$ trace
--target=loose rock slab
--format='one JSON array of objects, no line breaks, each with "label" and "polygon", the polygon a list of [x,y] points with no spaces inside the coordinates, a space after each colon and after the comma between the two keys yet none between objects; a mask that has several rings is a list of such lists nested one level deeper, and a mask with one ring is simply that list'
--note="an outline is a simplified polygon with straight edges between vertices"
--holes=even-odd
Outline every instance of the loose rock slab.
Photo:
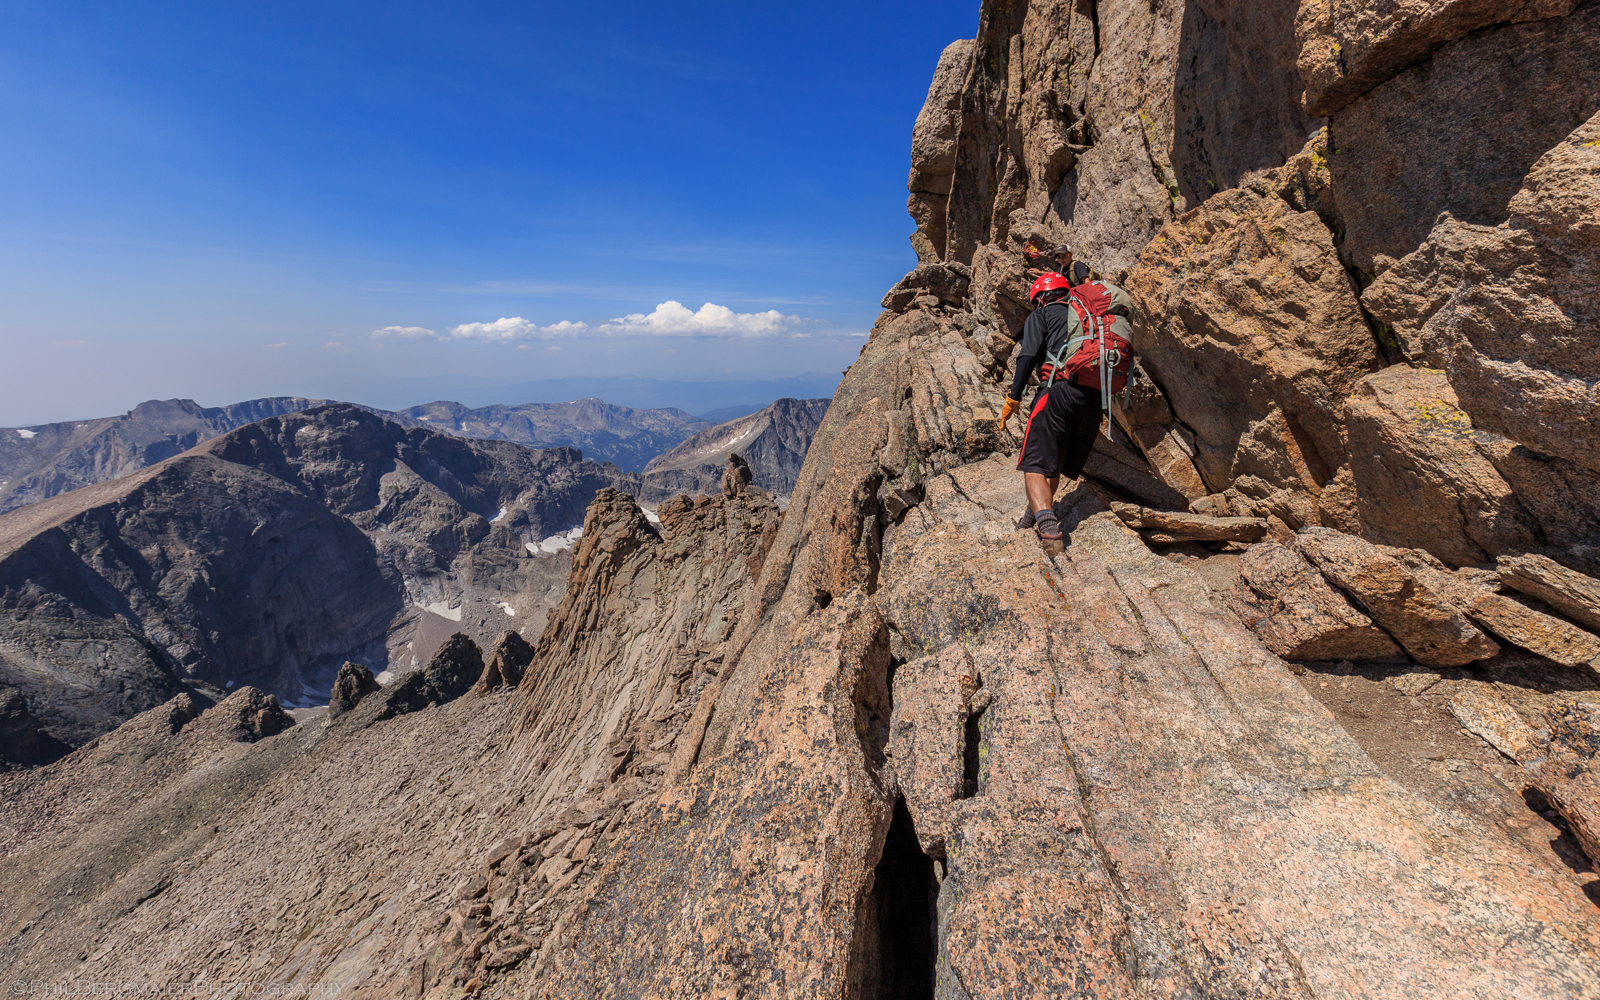
[{"label": "loose rock slab", "polygon": [[1391,638],[1340,594],[1297,552],[1276,542],[1270,540],[1253,546],[1239,559],[1240,580],[1228,600],[1234,611],[1271,651],[1285,659],[1299,661],[1404,659],[1401,651]]},{"label": "loose rock slab", "polygon": [[1327,579],[1351,595],[1416,661],[1433,666],[1458,666],[1497,654],[1500,647],[1475,627],[1445,599],[1418,580],[1411,571],[1367,541],[1329,528],[1303,528],[1295,539],[1297,549],[1315,564]]},{"label": "loose rock slab", "polygon": [[1264,537],[1269,529],[1266,519],[1250,517],[1216,517],[1186,512],[1164,511],[1130,504],[1112,503],[1111,508],[1123,522],[1138,530],[1153,531],[1185,540],[1206,541],[1255,541]]},{"label": "loose rock slab", "polygon": [[1578,622],[1600,630],[1600,581],[1566,567],[1543,555],[1529,554],[1501,557],[1496,564],[1502,584],[1543,601]]}]

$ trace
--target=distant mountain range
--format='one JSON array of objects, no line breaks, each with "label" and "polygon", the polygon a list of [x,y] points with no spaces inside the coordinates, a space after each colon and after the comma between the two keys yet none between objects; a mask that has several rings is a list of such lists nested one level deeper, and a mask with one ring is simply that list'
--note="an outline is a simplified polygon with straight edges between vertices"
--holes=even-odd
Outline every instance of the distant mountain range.
[{"label": "distant mountain range", "polygon": [[305,409],[328,402],[300,397],[269,397],[221,407],[202,407],[191,400],[146,401],[123,415],[89,420],[0,429],[0,513],[92,484],[121,478],[181,453],[219,435],[265,418]]},{"label": "distant mountain range", "polygon": [[15,687],[52,738],[74,746],[197,683],[218,692],[249,683],[291,704],[309,693],[323,696],[346,657],[398,673],[416,667],[450,631],[463,630],[485,643],[498,629],[537,626],[565,580],[567,559],[544,556],[537,543],[583,522],[585,509],[600,488],[636,483],[613,466],[582,459],[574,448],[534,450],[506,441],[476,440],[400,425],[348,404],[333,404],[252,423],[146,470],[53,497],[0,516],[0,696]]},{"label": "distant mountain range", "polygon": [[418,400],[454,400],[471,409],[497,404],[558,403],[598,397],[613,404],[638,409],[677,409],[706,418],[713,423],[749,414],[780,398],[831,398],[839,381],[839,373],[807,372],[779,379],[756,380],[687,381],[628,376],[606,377],[569,377],[522,382],[463,376],[440,376],[429,378],[375,379],[356,385],[341,385],[339,395],[397,411],[410,407]]},{"label": "distant mountain range", "polygon": [[[252,422],[327,404],[328,400],[299,397],[271,397],[218,407],[203,407],[191,400],[151,400],[115,417],[0,429],[0,513],[83,487],[122,478]],[[562,403],[494,404],[472,408],[460,402],[438,401],[397,411],[360,407],[407,427],[425,427],[470,438],[507,440],[537,448],[575,447],[591,460],[614,463],[623,472],[642,472],[650,462],[699,433],[713,431],[719,424],[771,408],[768,403],[730,406],[698,416],[679,408],[638,409],[589,398]],[[660,483],[683,482],[684,488],[716,491],[725,454],[712,461],[716,473],[677,474],[655,477]],[[772,486],[784,477],[763,479],[762,452],[745,456],[755,467],[758,484],[782,493],[793,487]],[[798,454],[781,458],[781,465],[797,470],[810,436],[807,432]],[[666,485],[646,490],[647,499],[657,498]],[[778,385],[797,380],[727,385]],[[779,462],[779,448],[770,457]]]},{"label": "distant mountain range", "polygon": [[641,471],[653,458],[700,431],[710,428],[714,423],[673,407],[643,410],[610,404],[598,398],[562,403],[495,404],[474,409],[457,402],[439,401],[399,411],[399,415],[431,428],[474,438],[501,439],[541,448],[564,446],[580,448],[588,459],[612,462],[627,472]]}]

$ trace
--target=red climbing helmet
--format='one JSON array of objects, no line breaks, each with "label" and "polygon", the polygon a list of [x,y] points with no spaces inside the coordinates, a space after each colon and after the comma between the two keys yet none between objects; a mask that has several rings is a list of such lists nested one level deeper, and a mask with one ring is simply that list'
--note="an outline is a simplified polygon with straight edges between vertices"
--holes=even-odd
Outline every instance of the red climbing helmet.
[{"label": "red climbing helmet", "polygon": [[1033,284],[1030,293],[1030,303],[1034,303],[1042,293],[1053,290],[1070,288],[1070,283],[1065,277],[1058,273],[1048,272],[1039,277]]}]

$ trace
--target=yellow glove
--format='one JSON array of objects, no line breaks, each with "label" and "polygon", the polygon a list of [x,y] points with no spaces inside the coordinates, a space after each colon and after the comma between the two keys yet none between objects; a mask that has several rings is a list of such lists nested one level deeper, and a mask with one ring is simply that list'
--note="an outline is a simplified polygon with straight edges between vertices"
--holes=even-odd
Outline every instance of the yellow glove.
[{"label": "yellow glove", "polygon": [[1002,428],[1011,416],[1015,414],[1020,406],[1020,401],[1007,397],[999,416],[999,423]]}]

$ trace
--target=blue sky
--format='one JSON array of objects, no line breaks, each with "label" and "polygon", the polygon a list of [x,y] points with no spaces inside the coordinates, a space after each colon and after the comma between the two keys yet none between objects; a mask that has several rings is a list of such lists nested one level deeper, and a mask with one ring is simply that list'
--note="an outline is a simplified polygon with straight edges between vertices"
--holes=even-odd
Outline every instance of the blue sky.
[{"label": "blue sky", "polygon": [[611,373],[694,379],[760,378],[843,368],[857,353],[884,289],[914,264],[904,206],[910,130],[941,48],[975,30],[978,2],[688,5],[0,2],[0,407],[0,426],[104,415],[151,397],[189,396],[209,405],[268,394],[354,395],[375,379],[467,375],[522,380]]}]

